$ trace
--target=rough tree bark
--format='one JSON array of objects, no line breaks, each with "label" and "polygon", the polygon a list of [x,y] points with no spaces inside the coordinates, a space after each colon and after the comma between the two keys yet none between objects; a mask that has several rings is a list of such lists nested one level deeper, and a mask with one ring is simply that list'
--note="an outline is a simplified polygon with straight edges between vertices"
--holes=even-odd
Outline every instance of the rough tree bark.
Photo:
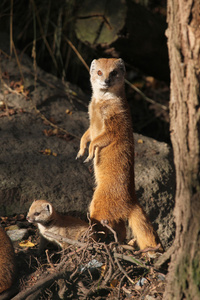
[{"label": "rough tree bark", "polygon": [[168,281],[164,296],[165,300],[194,299],[200,299],[200,4],[199,0],[168,0],[168,28],[167,33],[171,75],[170,121],[171,131],[171,139],[173,147],[176,172],[176,203],[174,212],[176,224],[176,234],[173,253],[171,257],[171,261],[168,276]]}]

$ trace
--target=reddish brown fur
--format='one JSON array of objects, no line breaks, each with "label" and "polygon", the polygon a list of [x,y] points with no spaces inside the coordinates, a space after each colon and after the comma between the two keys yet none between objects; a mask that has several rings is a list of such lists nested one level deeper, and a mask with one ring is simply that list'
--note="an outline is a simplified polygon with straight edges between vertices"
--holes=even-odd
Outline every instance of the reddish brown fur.
[{"label": "reddish brown fur", "polygon": [[12,286],[15,276],[15,270],[16,272],[15,265],[15,260],[14,251],[12,243],[10,239],[2,227],[0,225],[0,293],[4,292]]},{"label": "reddish brown fur", "polygon": [[[93,95],[89,106],[90,126],[81,139],[80,146],[80,150],[77,157],[83,156],[88,142],[90,141],[89,154],[86,162],[94,158],[94,170],[96,183],[96,187],[90,207],[90,216],[93,223],[97,222],[99,225],[102,220],[107,220],[112,227],[116,230],[120,241],[124,240],[126,236],[125,220],[128,220],[138,244],[141,249],[151,246],[156,247],[159,240],[149,220],[136,198],[134,180],[134,146],[131,117],[125,95],[124,88],[124,78],[125,68],[121,59],[100,59],[92,62],[91,67],[91,82],[93,90]],[[116,76],[111,75],[113,70],[118,72]],[[101,75],[97,75],[100,69]],[[110,80],[109,84],[105,83]]]}]

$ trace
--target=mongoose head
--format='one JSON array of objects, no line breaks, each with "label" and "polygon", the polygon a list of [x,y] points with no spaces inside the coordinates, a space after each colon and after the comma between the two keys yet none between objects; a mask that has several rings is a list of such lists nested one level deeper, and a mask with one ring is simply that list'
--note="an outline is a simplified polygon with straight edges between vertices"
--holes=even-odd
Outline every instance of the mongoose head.
[{"label": "mongoose head", "polygon": [[125,67],[124,63],[122,59],[116,59],[112,58],[108,59],[104,58],[101,58],[97,60],[96,59],[92,61],[90,69],[90,78],[93,91],[97,91],[97,90],[105,92],[110,91],[108,92],[112,92],[116,90],[120,90],[123,85],[124,85]]},{"label": "mongoose head", "polygon": [[31,223],[36,223],[43,224],[43,225],[47,223],[51,220],[54,209],[53,207],[48,201],[44,200],[35,200],[30,207],[26,219]]}]

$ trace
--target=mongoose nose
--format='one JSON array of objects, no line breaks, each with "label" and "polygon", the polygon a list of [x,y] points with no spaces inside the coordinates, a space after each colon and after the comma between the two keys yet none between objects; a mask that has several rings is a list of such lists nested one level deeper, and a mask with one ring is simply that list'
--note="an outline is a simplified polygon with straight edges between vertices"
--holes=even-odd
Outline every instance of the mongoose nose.
[{"label": "mongoose nose", "polygon": [[106,80],[105,78],[105,82],[108,86],[110,83],[110,79],[108,77]]}]

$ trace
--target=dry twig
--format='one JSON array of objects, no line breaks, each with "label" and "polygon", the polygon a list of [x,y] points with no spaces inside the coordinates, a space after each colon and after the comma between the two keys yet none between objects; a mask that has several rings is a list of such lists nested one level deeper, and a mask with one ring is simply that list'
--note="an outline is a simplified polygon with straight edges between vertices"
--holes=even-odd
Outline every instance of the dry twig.
[{"label": "dry twig", "polygon": [[108,225],[108,221],[106,220],[101,220],[101,224],[105,227],[106,227],[113,233],[114,237],[116,243],[118,243],[118,240],[117,235],[115,229],[114,231],[112,227]]},{"label": "dry twig", "polygon": [[164,110],[168,110],[168,107],[159,103],[148,97],[139,89],[134,85],[129,82],[129,81],[125,79],[125,83],[127,84],[133,89],[145,100],[150,103],[158,106]]},{"label": "dry twig", "polygon": [[[153,269],[152,268],[133,256],[127,255],[124,249],[115,242],[109,244],[93,242],[89,238],[89,230],[88,232],[88,242],[84,243],[58,236],[48,232],[44,233],[50,237],[65,242],[71,245],[72,248],[77,247],[73,250],[67,247],[68,251],[63,253],[60,263],[52,266],[49,255],[47,258],[53,272],[37,282],[33,287],[21,292],[13,298],[14,300],[25,299],[28,297],[33,297],[30,299],[35,299],[34,297],[38,296],[44,289],[49,288],[54,282],[60,278],[65,278],[71,290],[85,299],[91,295],[102,289],[109,291],[113,289],[109,284],[114,279],[118,278],[119,283],[118,292],[118,299],[120,299],[120,291],[123,290],[122,282],[126,277],[132,286],[136,281],[129,276],[129,272],[133,272],[134,268],[133,263],[142,268],[149,270]],[[95,267],[99,272],[99,278],[95,280],[93,278],[92,268],[90,271],[91,262],[94,258],[104,266],[104,271],[99,267]],[[125,260],[127,262],[124,266],[120,263],[119,259]],[[128,261],[132,264],[127,267],[127,266]],[[132,269],[128,272],[129,267]]]}]

